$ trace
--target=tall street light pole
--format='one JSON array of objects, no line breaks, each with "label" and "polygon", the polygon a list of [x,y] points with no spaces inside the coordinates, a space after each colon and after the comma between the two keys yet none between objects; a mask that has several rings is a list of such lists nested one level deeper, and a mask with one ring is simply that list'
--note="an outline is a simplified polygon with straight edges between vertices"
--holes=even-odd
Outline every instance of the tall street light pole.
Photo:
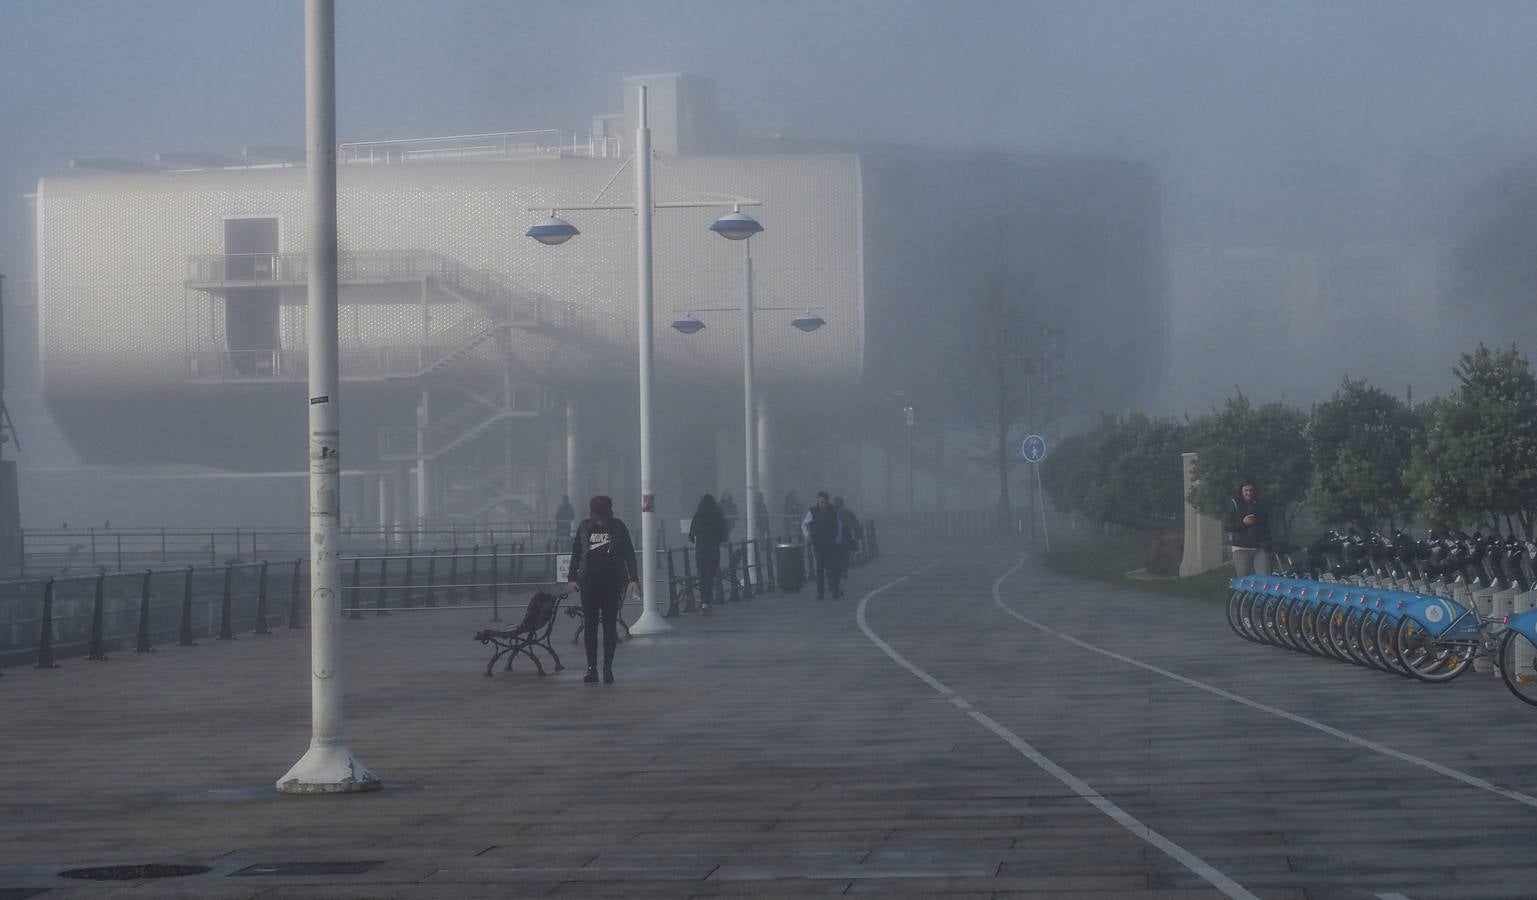
[{"label": "tall street light pole", "polygon": [[342,695],[336,632],[340,620],[341,572],[338,558],[340,501],[337,248],[335,118],[334,0],[305,0],[305,32],[307,183],[309,204],[308,343],[309,364],[308,441],[310,481],[312,741],[306,753],[276,784],[278,792],[299,794],[377,790],[382,783],[348,751],[342,728]]},{"label": "tall street light pole", "polygon": [[[638,351],[639,355],[639,395],[642,585],[643,615],[628,627],[631,634],[656,634],[673,630],[658,608],[656,582],[657,569],[656,550],[657,537],[654,486],[652,474],[653,440],[652,432],[654,336],[653,254],[652,221],[655,208],[705,208],[725,205],[723,201],[654,203],[652,176],[653,159],[647,107],[647,87],[639,86],[639,116],[634,157],[635,167],[635,198],[633,207],[609,205],[557,206],[548,218],[530,227],[526,235],[546,245],[559,245],[580,233],[576,227],[554,214],[561,210],[606,210],[633,209],[636,218]],[[757,201],[738,198],[733,201],[738,205],[757,205]]]},{"label": "tall street light pole", "polygon": [[638,300],[640,472],[642,543],[642,616],[629,628],[632,634],[661,633],[672,630],[658,608],[655,585],[656,563],[655,498],[652,468],[653,444],[652,434],[654,341],[653,240],[652,146],[648,119],[646,87],[641,85],[635,156],[635,203],[637,230],[637,294]]},{"label": "tall street light pole", "polygon": [[762,225],[751,217],[741,213],[739,207],[731,213],[720,218],[710,226],[711,230],[730,240],[741,241],[744,249],[743,364],[744,384],[745,496],[746,531],[750,566],[756,564],[758,534],[757,529],[756,500],[758,491],[758,452],[757,409],[755,393],[754,328],[754,300],[753,269],[750,238],[763,230]]}]

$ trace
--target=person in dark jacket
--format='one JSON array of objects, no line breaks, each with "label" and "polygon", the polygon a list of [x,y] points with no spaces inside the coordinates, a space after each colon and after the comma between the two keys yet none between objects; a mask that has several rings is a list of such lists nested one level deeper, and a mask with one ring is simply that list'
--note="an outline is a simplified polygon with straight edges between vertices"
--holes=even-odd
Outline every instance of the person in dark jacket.
[{"label": "person in dark jacket", "polygon": [[1271,535],[1268,512],[1259,497],[1257,487],[1251,479],[1240,484],[1238,495],[1230,499],[1224,518],[1224,526],[1232,535],[1232,557],[1236,576],[1241,578],[1253,574],[1270,574],[1269,550]]},{"label": "person in dark jacket", "polygon": [[707,493],[701,497],[690,524],[689,539],[695,546],[699,598],[701,611],[708,610],[715,599],[714,592],[720,570],[720,545],[728,539],[728,530],[725,518],[718,504],[712,495]]},{"label": "person in dark jacket", "polygon": [[817,493],[817,503],[806,512],[801,525],[803,540],[812,547],[817,581],[817,599],[823,599],[829,587],[835,599],[842,597],[837,559],[842,530],[842,522],[826,491]]},{"label": "person in dark jacket", "polygon": [[562,495],[560,502],[555,513],[556,538],[565,539],[572,537],[571,529],[575,518],[575,512],[568,495]]},{"label": "person in dark jacket", "polygon": [[585,626],[584,632],[587,667],[584,683],[597,682],[597,628],[600,621],[603,633],[603,682],[613,683],[612,659],[618,642],[616,621],[627,591],[638,590],[638,569],[634,546],[625,523],[613,516],[612,500],[608,496],[596,495],[589,502],[590,518],[583,520],[577,528],[572,544],[569,587],[574,592],[580,592]]}]

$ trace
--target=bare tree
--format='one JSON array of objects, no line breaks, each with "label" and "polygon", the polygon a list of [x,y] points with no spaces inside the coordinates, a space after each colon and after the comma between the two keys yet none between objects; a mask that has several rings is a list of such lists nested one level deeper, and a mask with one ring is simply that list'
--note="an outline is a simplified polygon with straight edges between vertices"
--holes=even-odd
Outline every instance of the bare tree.
[{"label": "bare tree", "polygon": [[971,298],[961,319],[965,330],[960,342],[961,352],[954,362],[951,374],[957,412],[973,433],[971,458],[997,476],[999,509],[1011,510],[1009,474],[1022,461],[1018,449],[1030,425],[1038,426],[1038,377],[1041,369],[1038,339],[1042,331],[1032,319],[1033,290],[1029,282],[1001,271],[986,279]]}]

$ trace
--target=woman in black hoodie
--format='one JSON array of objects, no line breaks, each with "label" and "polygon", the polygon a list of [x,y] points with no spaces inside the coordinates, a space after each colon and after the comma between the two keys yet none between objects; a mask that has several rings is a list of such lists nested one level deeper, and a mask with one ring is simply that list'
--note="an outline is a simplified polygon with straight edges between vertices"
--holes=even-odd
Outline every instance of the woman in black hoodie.
[{"label": "woman in black hoodie", "polygon": [[580,523],[573,541],[570,568],[570,590],[580,592],[585,625],[584,634],[587,666],[584,683],[597,682],[597,626],[601,622],[604,646],[603,682],[613,683],[612,661],[618,640],[616,622],[627,591],[638,588],[638,571],[634,547],[626,525],[613,516],[612,501],[608,496],[596,495],[589,502],[590,517]]},{"label": "woman in black hoodie", "polygon": [[695,549],[701,610],[708,610],[715,598],[713,592],[720,569],[720,545],[728,540],[729,530],[724,514],[712,495],[707,493],[702,496],[690,524],[689,539],[695,545]]}]

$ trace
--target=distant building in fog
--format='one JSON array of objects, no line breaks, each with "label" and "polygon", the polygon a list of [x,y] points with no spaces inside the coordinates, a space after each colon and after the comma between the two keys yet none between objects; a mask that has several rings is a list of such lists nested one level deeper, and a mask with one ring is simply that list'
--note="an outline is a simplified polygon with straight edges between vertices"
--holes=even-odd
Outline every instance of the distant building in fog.
[{"label": "distant building in fog", "polygon": [[[624,114],[596,117],[590,135],[545,131],[347,144],[340,147],[341,361],[349,517],[364,522],[519,520],[545,515],[550,499],[566,492],[566,422],[576,423],[575,493],[612,492],[627,513],[634,497],[634,222],[627,212],[569,213],[583,234],[562,247],[542,247],[522,234],[544,207],[630,200],[628,172],[605,188],[634,141],[636,83],[650,86],[658,202],[723,194],[756,197],[766,232],[751,240],[759,305],[817,309],[829,326],[811,334],[790,329],[791,312],[761,312],[756,329],[769,505],[785,490],[837,484],[866,510],[884,507],[861,463],[894,419],[879,401],[898,388],[919,399],[928,428],[945,426],[944,358],[959,346],[959,299],[998,258],[1035,285],[1039,319],[1064,331],[1066,394],[1082,410],[1136,406],[1163,374],[1169,340],[1161,184],[1145,164],[908,147],[745,141],[706,79],[667,74],[627,80]],[[35,198],[38,363],[46,406],[83,462],[112,470],[183,465],[234,473],[303,473],[306,247],[303,164],[272,148],[238,160],[186,154],[141,167],[99,160],[39,182]],[[661,210],[656,217],[658,484],[664,518],[684,516],[700,491],[741,488],[741,353],[738,315],[701,312],[708,329],[687,337],[666,326],[682,312],[741,303],[742,246],[710,234],[711,210]]]}]

